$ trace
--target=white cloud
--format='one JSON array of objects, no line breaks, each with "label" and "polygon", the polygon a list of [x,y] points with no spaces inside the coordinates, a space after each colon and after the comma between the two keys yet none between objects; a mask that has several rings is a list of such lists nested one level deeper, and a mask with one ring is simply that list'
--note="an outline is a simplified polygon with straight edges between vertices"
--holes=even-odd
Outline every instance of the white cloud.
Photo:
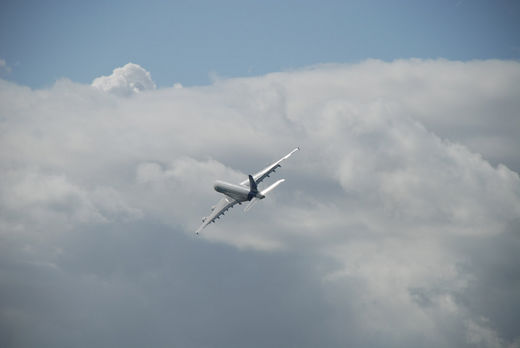
[{"label": "white cloud", "polygon": [[[137,235],[126,236],[127,221],[162,224],[190,235],[220,196],[211,189],[214,178],[236,182],[300,144],[303,149],[288,160],[277,175],[287,179],[271,196],[245,215],[240,206],[203,232],[193,248],[219,248],[204,244],[204,238],[242,249],[242,261],[255,255],[250,249],[277,253],[298,253],[315,265],[334,264],[304,273],[324,301],[335,308],[324,313],[319,327],[334,333],[339,343],[349,339],[360,346],[405,346],[424,341],[428,346],[478,344],[485,346],[506,345],[519,339],[504,324],[511,317],[484,304],[483,293],[518,310],[520,303],[514,295],[489,294],[487,284],[519,255],[513,241],[508,252],[495,251],[518,230],[520,199],[518,119],[520,63],[493,61],[464,62],[404,60],[390,63],[368,61],[354,65],[330,65],[245,79],[219,79],[210,87],[157,89],[146,71],[133,63],[114,70],[111,76],[98,78],[91,84],[99,90],[62,80],[49,90],[33,90],[0,81],[0,115],[4,121],[0,129],[1,221],[4,237],[15,241],[22,229],[28,245],[43,236],[48,225],[72,236],[82,226],[90,226],[95,231],[105,231],[100,225],[115,225],[121,239],[139,240]],[[516,289],[519,280],[513,276],[500,278],[500,289]],[[143,277],[166,276],[155,269],[145,269]],[[147,288],[137,288],[148,301],[154,302]],[[59,245],[74,237],[51,237]],[[139,257],[141,243],[136,243],[132,255]],[[377,331],[383,343],[369,339]],[[262,297],[261,288],[253,296]]]},{"label": "white cloud", "polygon": [[103,76],[93,79],[92,86],[105,92],[114,93],[114,94],[126,96],[148,90],[152,90],[156,88],[156,86],[151,77],[151,74],[140,66],[132,63],[129,63],[122,67],[114,69],[112,74],[108,76]]}]

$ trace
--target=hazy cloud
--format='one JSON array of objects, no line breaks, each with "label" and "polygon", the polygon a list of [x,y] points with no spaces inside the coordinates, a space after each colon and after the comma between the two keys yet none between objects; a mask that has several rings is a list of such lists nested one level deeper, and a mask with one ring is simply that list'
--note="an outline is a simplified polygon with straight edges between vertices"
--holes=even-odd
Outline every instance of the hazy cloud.
[{"label": "hazy cloud", "polygon": [[11,67],[7,65],[7,62],[3,59],[0,58],[0,72],[6,72],[8,73],[12,71]]},{"label": "hazy cloud", "polygon": [[[1,229],[0,336],[6,346],[69,345],[126,346],[342,346],[392,347],[415,346],[519,346],[520,338],[513,323],[519,320],[520,184],[519,93],[520,63],[501,61],[467,62],[404,60],[390,63],[368,61],[353,65],[324,65],[302,70],[241,79],[219,79],[209,87],[156,89],[148,71],[132,63],[86,86],[63,80],[48,90],[33,90],[0,80],[0,171],[0,223]],[[211,189],[215,178],[237,183],[298,145],[302,147],[276,175],[288,180],[246,215],[239,206],[195,239],[192,234],[219,196]]]}]

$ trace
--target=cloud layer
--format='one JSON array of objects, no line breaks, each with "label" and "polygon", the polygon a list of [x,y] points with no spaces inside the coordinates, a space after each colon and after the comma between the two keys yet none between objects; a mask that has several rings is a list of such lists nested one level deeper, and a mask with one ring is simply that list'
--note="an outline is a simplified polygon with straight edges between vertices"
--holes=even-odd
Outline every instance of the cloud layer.
[{"label": "cloud layer", "polygon": [[[49,89],[33,90],[0,80],[0,116],[2,120],[0,144],[0,193],[1,259],[0,334],[6,346],[58,346],[170,345],[194,347],[209,346],[418,346],[519,346],[520,338],[513,323],[518,322],[520,275],[519,271],[520,163],[519,147],[520,63],[503,61],[466,62],[407,60],[391,62],[367,61],[354,65],[326,65],[246,79],[220,80],[206,87],[156,89],[148,71],[131,63],[85,86],[62,79]],[[298,145],[302,147],[278,173],[288,180],[267,199],[246,214],[236,208],[196,239],[191,234],[219,197],[211,188],[215,178],[236,183]]]}]

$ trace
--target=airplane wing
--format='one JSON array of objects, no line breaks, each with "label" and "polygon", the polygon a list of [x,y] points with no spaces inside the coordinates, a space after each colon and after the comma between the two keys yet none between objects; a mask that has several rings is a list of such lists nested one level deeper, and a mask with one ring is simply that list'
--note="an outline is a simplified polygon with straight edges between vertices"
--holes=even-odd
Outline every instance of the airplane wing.
[{"label": "airplane wing", "polygon": [[[253,177],[256,183],[259,183],[271,174],[277,169],[281,167],[280,163],[284,160],[288,158],[295,152],[299,150],[299,147],[298,147],[294,149],[289,153],[277,161],[273,163],[267,167],[253,175]],[[239,184],[241,185],[249,186],[249,179],[245,180]]]},{"label": "airplane wing", "polygon": [[210,215],[206,217],[204,221],[196,231],[196,235],[197,234],[208,225],[213,222],[220,218],[220,216],[224,215],[227,210],[231,208],[235,205],[239,203],[238,201],[231,198],[227,196],[225,196],[216,204],[212,211]]}]

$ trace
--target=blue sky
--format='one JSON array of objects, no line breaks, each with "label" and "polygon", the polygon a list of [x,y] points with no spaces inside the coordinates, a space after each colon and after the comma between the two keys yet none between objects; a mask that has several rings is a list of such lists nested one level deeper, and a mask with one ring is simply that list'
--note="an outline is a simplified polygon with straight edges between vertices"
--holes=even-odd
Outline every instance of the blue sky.
[{"label": "blue sky", "polygon": [[186,86],[211,83],[211,74],[227,77],[260,75],[270,72],[287,70],[320,63],[358,62],[371,57],[388,61],[402,58],[444,58],[452,60],[464,60],[497,58],[518,60],[520,56],[520,5],[514,1],[476,1],[445,0],[441,1],[331,1],[320,2],[300,1],[182,1],[160,2],[126,1],[94,2],[72,1],[8,1],[2,3],[0,14],[0,57],[8,65],[0,73],[2,78],[37,88],[51,85],[59,78],[66,77],[78,82],[89,83],[97,76],[109,74],[114,68],[133,61],[148,70],[159,87],[166,86],[179,82]]}]

